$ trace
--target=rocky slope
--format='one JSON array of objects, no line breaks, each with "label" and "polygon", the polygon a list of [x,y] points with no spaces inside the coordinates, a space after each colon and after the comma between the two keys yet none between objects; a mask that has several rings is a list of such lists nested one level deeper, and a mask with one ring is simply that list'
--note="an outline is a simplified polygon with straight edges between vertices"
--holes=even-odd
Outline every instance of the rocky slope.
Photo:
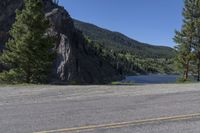
[{"label": "rocky slope", "polygon": [[[43,0],[45,7],[44,12],[46,13],[46,17],[49,19],[52,26],[48,31],[49,34],[57,38],[57,41],[55,45],[55,48],[57,52],[57,57],[54,63],[54,66],[52,70],[52,75],[51,82],[56,83],[61,83],[68,84],[66,83],[91,84],[99,84],[106,83],[111,81],[120,79],[121,77],[115,69],[107,62],[100,57],[96,56],[93,52],[88,46],[86,41],[81,32],[80,32],[74,28],[73,21],[67,11],[62,7],[58,6],[51,1],[53,0]],[[15,9],[22,9],[23,5],[23,0],[1,0],[0,3],[0,50],[4,49],[5,42],[8,40],[9,36],[8,32],[15,20]],[[2,71],[2,66],[0,68]]]}]

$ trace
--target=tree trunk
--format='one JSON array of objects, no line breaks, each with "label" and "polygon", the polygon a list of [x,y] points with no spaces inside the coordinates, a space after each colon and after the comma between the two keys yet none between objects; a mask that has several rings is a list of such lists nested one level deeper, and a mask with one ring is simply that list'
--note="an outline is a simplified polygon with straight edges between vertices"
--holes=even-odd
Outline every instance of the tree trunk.
[{"label": "tree trunk", "polygon": [[197,81],[200,81],[200,56],[199,54],[198,58],[197,71],[197,75],[198,73],[197,77]]},{"label": "tree trunk", "polygon": [[31,82],[30,79],[31,75],[30,66],[29,60],[27,64],[26,77],[26,83],[30,83]]},{"label": "tree trunk", "polygon": [[189,61],[186,65],[185,76],[184,80],[187,81],[189,76]]},{"label": "tree trunk", "polygon": [[183,81],[187,81],[188,76],[187,71],[187,69],[185,68],[183,76]]}]

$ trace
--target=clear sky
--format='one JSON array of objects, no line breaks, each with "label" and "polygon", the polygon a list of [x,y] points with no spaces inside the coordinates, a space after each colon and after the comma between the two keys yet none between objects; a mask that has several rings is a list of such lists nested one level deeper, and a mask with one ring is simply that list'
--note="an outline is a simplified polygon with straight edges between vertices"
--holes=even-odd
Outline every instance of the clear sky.
[{"label": "clear sky", "polygon": [[175,29],[180,30],[182,23],[182,16],[183,0],[60,0],[60,5],[64,6],[73,18],[86,22],[92,23],[98,26],[109,29],[109,30],[121,32],[129,37],[137,40],[143,42],[156,45],[164,45],[173,47],[175,44],[172,39],[173,38]]}]

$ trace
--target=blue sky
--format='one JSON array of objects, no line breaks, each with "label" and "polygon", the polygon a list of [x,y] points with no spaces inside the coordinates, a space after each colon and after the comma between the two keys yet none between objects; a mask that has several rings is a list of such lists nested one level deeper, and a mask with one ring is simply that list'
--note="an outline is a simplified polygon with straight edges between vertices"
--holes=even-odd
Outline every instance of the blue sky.
[{"label": "blue sky", "polygon": [[156,45],[162,45],[169,46],[173,47],[175,44],[172,39],[173,38],[175,29],[180,30],[182,23],[182,14],[181,16],[183,5],[183,0],[60,0],[60,5],[64,6],[73,18],[83,21],[87,22],[92,23],[98,26],[109,29],[109,30],[121,32],[129,37],[137,40],[143,42]]}]

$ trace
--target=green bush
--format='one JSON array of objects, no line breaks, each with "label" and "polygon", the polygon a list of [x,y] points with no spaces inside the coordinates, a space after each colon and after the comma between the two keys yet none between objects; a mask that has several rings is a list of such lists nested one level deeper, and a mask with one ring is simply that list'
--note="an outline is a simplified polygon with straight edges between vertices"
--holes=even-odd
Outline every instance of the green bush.
[{"label": "green bush", "polygon": [[182,78],[178,78],[176,82],[179,83],[191,83],[193,81],[189,79],[186,80]]},{"label": "green bush", "polygon": [[22,82],[26,80],[25,79],[24,76],[25,78],[24,73],[22,70],[16,69],[12,69],[9,71],[5,71],[1,73],[0,74],[0,83],[9,84],[13,84],[24,83]]}]

